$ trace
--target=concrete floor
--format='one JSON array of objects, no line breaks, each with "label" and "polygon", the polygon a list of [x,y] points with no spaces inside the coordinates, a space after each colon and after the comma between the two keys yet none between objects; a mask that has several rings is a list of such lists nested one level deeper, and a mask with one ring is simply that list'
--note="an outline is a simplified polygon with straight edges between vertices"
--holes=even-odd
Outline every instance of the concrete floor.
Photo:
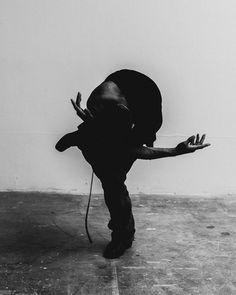
[{"label": "concrete floor", "polygon": [[68,195],[33,193],[18,193],[6,192],[0,194],[1,209],[0,222],[0,295],[17,294],[43,294],[67,295],[90,294],[131,294],[190,295],[198,294],[207,295],[216,294],[223,295],[236,294],[236,197],[230,196],[223,198],[210,198],[167,196],[132,196],[137,232],[133,247],[127,251],[122,258],[114,260],[105,260],[101,254],[103,249],[109,240],[110,233],[106,226],[109,218],[102,196],[93,196],[89,218],[89,229],[94,243],[90,245],[85,234],[84,223],[87,197]]}]

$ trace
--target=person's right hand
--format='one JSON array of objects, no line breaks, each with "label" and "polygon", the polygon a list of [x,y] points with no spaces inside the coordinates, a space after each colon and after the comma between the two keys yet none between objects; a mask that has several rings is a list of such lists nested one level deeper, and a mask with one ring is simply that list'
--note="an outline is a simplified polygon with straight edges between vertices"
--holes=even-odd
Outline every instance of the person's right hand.
[{"label": "person's right hand", "polygon": [[77,115],[84,121],[86,121],[92,118],[92,115],[91,114],[87,109],[83,110],[80,105],[81,101],[81,94],[82,93],[78,92],[76,100],[76,102],[72,99],[71,98],[71,102],[73,106],[76,111]]}]

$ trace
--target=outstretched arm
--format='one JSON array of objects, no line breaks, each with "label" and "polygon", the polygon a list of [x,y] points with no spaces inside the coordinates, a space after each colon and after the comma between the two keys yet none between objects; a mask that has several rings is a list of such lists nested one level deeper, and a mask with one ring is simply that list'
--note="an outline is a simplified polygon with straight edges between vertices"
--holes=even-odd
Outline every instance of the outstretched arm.
[{"label": "outstretched arm", "polygon": [[180,155],[194,152],[199,149],[202,149],[211,145],[208,143],[204,144],[205,136],[206,138],[205,134],[200,138],[199,134],[197,134],[197,137],[193,136],[189,137],[186,141],[180,143],[174,148],[159,148],[142,146],[133,148],[133,152],[137,158],[138,159],[148,159],[148,160],[161,158],[166,157],[171,157]]}]

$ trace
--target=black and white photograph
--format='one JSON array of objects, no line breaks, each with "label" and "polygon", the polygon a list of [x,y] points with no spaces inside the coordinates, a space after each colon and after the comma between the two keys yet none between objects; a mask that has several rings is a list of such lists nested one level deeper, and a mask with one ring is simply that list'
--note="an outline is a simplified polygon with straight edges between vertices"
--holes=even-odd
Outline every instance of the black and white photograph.
[{"label": "black and white photograph", "polygon": [[0,0],[0,189],[0,295],[236,295],[236,114],[236,2],[231,0]]}]

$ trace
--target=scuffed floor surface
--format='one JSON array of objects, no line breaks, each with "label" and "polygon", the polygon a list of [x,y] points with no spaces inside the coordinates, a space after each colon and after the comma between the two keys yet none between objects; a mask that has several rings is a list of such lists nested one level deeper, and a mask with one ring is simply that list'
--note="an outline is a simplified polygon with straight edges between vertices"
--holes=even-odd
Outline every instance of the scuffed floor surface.
[{"label": "scuffed floor surface", "polygon": [[106,226],[109,218],[102,196],[93,196],[89,219],[89,228],[94,244],[89,244],[84,227],[84,218],[86,209],[87,197],[68,195],[33,193],[18,193],[6,192],[0,194],[1,209],[0,222],[0,295],[26,294],[35,295],[41,294],[64,295],[92,294],[133,295],[145,294],[176,295],[225,295],[236,294],[236,197],[230,196],[223,198],[208,198],[168,196],[132,196],[133,207],[136,223],[136,238],[132,248],[128,250],[122,258],[114,260],[105,260],[101,254],[103,249],[109,240],[110,233]]}]

